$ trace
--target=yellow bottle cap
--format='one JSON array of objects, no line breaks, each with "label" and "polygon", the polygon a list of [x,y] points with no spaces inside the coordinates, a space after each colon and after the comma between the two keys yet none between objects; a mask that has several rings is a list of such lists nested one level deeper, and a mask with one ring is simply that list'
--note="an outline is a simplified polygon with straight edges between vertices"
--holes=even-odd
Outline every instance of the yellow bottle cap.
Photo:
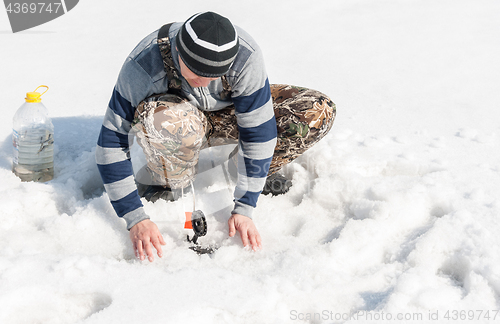
[{"label": "yellow bottle cap", "polygon": [[[38,87],[32,92],[28,92],[26,95],[26,99],[25,97],[26,102],[34,103],[39,102],[41,102],[41,97],[44,93],[48,91],[48,86],[44,85],[42,85]],[[42,87],[45,87],[46,89],[45,91],[41,93],[35,91]]]}]

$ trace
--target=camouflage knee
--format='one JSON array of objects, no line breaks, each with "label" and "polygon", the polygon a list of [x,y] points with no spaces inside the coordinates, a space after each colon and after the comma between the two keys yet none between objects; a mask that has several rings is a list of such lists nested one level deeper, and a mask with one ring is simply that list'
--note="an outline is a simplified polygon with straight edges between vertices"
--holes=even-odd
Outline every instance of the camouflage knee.
[{"label": "camouflage knee", "polygon": [[136,111],[132,129],[136,136],[138,144],[143,148],[147,161],[147,170],[155,185],[163,185],[174,189],[186,187],[195,175],[195,171],[207,124],[204,114],[186,100],[178,96],[167,94],[150,96],[139,104]]},{"label": "camouflage knee", "polygon": [[328,133],[332,126],[336,113],[336,107],[329,97],[320,92],[315,90],[287,85],[281,85],[273,84],[271,87],[271,92],[277,125],[278,134],[277,143],[270,169],[269,174],[273,174],[280,169],[286,164],[291,162],[315,144]]}]

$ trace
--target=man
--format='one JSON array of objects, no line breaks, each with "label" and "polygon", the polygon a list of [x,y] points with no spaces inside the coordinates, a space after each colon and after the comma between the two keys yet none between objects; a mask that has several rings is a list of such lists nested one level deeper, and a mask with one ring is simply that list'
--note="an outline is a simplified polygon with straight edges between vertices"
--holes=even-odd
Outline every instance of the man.
[{"label": "man", "polygon": [[[161,258],[164,241],[157,227],[144,212],[129,156],[129,132],[134,131],[148,159],[146,172],[153,184],[140,192],[147,200],[188,186],[195,173],[199,149],[221,138],[238,140],[237,184],[235,191],[235,205],[228,223],[230,237],[239,232],[244,246],[250,245],[255,250],[261,248],[261,236],[250,217],[265,184],[273,186],[277,171],[313,145],[330,130],[335,114],[335,106],[325,95],[309,89],[285,86],[269,85],[260,48],[245,31],[232,25],[228,19],[212,12],[205,12],[194,15],[184,22],[167,25],[143,39],[128,57],[121,70],[105,116],[96,151],[96,158],[106,191],[117,214],[126,221],[136,254],[143,261],[146,257],[153,262],[153,246]],[[286,192],[288,185],[273,191],[271,187],[266,190],[274,194]]]}]

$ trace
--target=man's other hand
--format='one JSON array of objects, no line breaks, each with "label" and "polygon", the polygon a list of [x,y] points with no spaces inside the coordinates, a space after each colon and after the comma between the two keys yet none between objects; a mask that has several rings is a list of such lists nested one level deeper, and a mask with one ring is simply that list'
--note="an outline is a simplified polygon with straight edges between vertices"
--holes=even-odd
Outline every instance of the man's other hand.
[{"label": "man's other hand", "polygon": [[261,238],[254,223],[251,218],[238,214],[233,214],[228,221],[229,229],[229,236],[233,237],[237,230],[240,234],[242,242],[245,247],[250,243],[251,247],[255,251],[262,248]]},{"label": "man's other hand", "polygon": [[163,254],[162,253],[161,245],[166,245],[166,244],[156,224],[147,219],[140,222],[133,226],[130,230],[130,238],[132,242],[136,257],[138,257],[141,261],[145,260],[144,252],[145,252],[150,262],[154,261],[154,256],[152,246],[157,250],[157,255],[161,258]]}]

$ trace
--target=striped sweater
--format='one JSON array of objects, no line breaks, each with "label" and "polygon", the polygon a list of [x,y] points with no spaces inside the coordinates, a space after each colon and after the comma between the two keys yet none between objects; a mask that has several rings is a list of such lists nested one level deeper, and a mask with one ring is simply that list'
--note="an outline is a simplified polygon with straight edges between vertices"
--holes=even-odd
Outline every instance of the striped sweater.
[{"label": "striped sweater", "polygon": [[[236,27],[239,37],[239,52],[226,77],[232,89],[232,97],[222,101],[219,95],[223,88],[221,79],[213,81],[205,88],[193,88],[182,78],[182,94],[201,110],[216,111],[234,104],[236,113],[239,133],[238,179],[234,194],[235,206],[232,212],[251,217],[265,182],[276,143],[277,132],[269,84],[261,52],[257,44],[245,31]],[[116,213],[126,221],[128,229],[148,217],[145,212],[135,184],[132,165],[130,158],[130,144],[129,133],[136,108],[141,101],[150,95],[164,93],[168,90],[168,80],[163,65],[163,61],[157,43],[157,30],[143,39],[127,58],[121,69],[106,112],[96,148],[96,160],[107,194]],[[176,46],[176,34],[183,23],[174,23],[170,29],[171,49],[175,67],[180,71]]]}]

